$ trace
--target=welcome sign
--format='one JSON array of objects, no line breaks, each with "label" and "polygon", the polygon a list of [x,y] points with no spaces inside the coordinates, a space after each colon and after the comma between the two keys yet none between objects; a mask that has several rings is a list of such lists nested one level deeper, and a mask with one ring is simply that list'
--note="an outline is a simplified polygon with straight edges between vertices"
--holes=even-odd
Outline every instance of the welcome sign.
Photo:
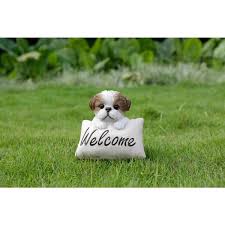
[{"label": "welcome sign", "polygon": [[117,159],[140,158],[145,158],[145,154],[143,144],[143,125],[144,121],[141,117],[137,119],[131,119],[124,130],[118,130],[110,126],[106,129],[97,129],[93,127],[91,121],[85,119],[82,123],[81,134],[79,143],[75,154],[77,158],[82,159]]}]

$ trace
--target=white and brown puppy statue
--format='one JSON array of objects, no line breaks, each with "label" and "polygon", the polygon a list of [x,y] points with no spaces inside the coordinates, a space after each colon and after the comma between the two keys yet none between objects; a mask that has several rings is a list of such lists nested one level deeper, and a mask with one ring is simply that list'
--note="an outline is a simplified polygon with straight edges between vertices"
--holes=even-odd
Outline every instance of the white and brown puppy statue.
[{"label": "white and brown puppy statue", "polygon": [[120,159],[141,158],[145,158],[145,155],[143,143],[143,126],[144,122],[143,118],[128,119],[128,118],[124,116],[124,113],[129,110],[131,105],[131,101],[120,93],[116,91],[109,90],[109,91],[106,90],[99,93],[92,97],[89,104],[92,111],[94,112],[95,116],[92,121],[88,120],[83,120],[82,122],[80,138],[76,151],[76,157],[79,159]]},{"label": "white and brown puppy statue", "polygon": [[128,118],[124,116],[124,113],[129,110],[131,105],[131,101],[126,97],[121,94],[120,92],[109,90],[110,91],[106,90],[97,94],[93,97],[91,99],[89,105],[91,109],[95,114],[95,116],[92,121],[93,126],[99,129],[105,129],[110,125],[111,125],[116,129],[120,130],[125,128],[129,120]]}]

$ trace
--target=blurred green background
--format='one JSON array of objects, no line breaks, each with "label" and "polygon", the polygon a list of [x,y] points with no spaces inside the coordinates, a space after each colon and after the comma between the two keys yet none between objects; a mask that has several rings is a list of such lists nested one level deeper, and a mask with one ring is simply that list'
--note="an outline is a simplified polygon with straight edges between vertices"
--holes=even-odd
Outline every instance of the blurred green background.
[{"label": "blurred green background", "polygon": [[38,80],[57,78],[70,74],[69,82],[78,83],[88,83],[93,84],[93,79],[98,79],[101,86],[108,83],[116,85],[137,85],[157,83],[158,84],[165,84],[174,83],[182,81],[203,82],[205,83],[221,81],[221,72],[223,72],[225,67],[225,40],[220,38],[203,39],[195,38],[166,38],[162,39],[140,38],[46,38],[15,38],[11,39],[7,38],[0,38],[0,77],[6,78],[6,80],[25,80],[40,81]]}]

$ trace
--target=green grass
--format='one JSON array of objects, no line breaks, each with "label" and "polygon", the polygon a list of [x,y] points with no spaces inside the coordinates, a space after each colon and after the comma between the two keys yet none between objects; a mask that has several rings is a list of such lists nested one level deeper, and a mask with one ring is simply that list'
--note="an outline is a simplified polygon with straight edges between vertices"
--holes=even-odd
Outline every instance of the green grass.
[{"label": "green grass", "polygon": [[0,90],[0,187],[7,187],[133,187],[168,187],[175,186],[188,187],[225,186],[225,84],[211,86],[192,86],[188,85],[166,86],[156,86],[125,88],[121,90],[132,99],[131,111],[127,114],[130,118],[141,117],[145,118],[144,133],[144,143],[147,156],[146,160],[105,161],[91,160],[77,160],[74,155],[79,136],[82,119],[91,119],[93,115],[88,108],[89,97],[102,89],[96,88],[64,86],[39,87],[35,90]]}]

